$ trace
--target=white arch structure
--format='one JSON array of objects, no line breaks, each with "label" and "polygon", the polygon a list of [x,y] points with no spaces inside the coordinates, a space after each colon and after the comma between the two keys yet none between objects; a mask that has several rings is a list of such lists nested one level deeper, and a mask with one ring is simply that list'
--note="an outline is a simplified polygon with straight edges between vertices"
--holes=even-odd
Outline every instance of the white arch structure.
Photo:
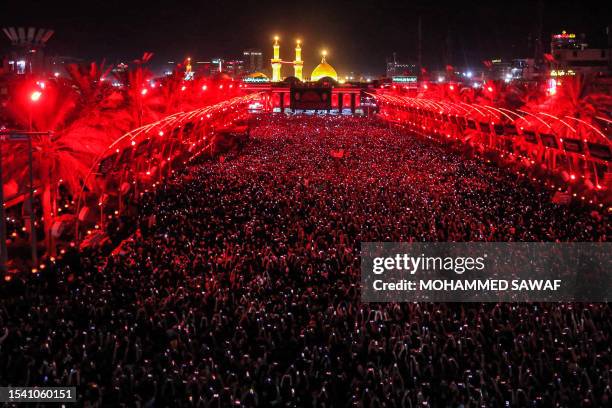
[{"label": "white arch structure", "polygon": [[[119,197],[119,211],[121,206],[121,196],[129,191],[135,195],[139,193],[139,189],[154,187],[172,172],[172,166],[182,166],[212,147],[211,137],[217,131],[234,128],[237,122],[247,116],[249,105],[264,98],[263,93],[252,93],[227,100],[216,104],[191,111],[175,113],[155,122],[137,128],[115,139],[95,160],[82,184],[82,188],[78,196],[76,210],[75,238],[79,241],[79,226],[85,216],[81,213],[84,208],[88,209],[86,201],[87,190],[96,190],[101,222],[105,219],[103,208],[109,196],[115,194]],[[93,188],[96,183],[98,188]]]},{"label": "white arch structure", "polygon": [[[610,180],[610,164],[612,152],[612,140],[594,123],[589,123],[582,119],[570,116],[559,117],[546,112],[530,112],[522,110],[515,110],[474,103],[456,102],[401,95],[380,90],[368,94],[378,101],[382,119],[407,126],[420,134],[441,135],[447,138],[454,138],[463,142],[477,143],[484,147],[518,159],[524,159],[532,164],[542,160],[542,168],[551,172],[570,173],[572,179],[583,178],[587,186],[597,185],[597,189],[610,190],[612,186],[608,185],[602,186],[599,180]],[[611,122],[602,118],[596,118],[610,124]]]}]

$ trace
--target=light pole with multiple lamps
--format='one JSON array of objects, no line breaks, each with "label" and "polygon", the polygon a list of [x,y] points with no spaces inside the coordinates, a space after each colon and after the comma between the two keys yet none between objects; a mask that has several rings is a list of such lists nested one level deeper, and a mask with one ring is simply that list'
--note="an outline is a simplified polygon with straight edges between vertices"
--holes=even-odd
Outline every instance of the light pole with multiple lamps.
[{"label": "light pole with multiple lamps", "polygon": [[[7,260],[8,258],[6,240],[6,221],[3,185],[4,187],[2,167],[2,147],[5,142],[12,143],[28,143],[29,183],[28,191],[29,195],[28,206],[30,222],[30,238],[31,248],[32,270],[37,270],[38,266],[37,241],[35,220],[34,191],[33,152],[32,138],[38,136],[49,136],[51,132],[33,132],[32,115],[32,106],[30,104],[28,122],[29,131],[25,132],[19,131],[0,131],[0,231],[0,270],[6,271]],[[30,101],[34,104],[38,102],[42,95],[41,91],[36,90],[30,94]]]}]

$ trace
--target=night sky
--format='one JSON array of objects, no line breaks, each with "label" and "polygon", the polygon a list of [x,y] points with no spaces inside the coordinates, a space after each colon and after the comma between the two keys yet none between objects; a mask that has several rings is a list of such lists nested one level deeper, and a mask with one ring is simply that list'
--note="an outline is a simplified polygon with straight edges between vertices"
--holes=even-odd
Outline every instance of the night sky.
[{"label": "night sky", "polygon": [[[0,3],[0,26],[32,26],[53,28],[56,32],[49,44],[49,53],[77,57],[87,60],[128,61],[139,57],[145,51],[155,52],[153,63],[160,64],[170,59],[179,60],[188,55],[196,59],[208,60],[216,56],[239,57],[245,48],[260,48],[267,60],[271,56],[271,37],[277,33],[281,36],[281,58],[288,60],[293,59],[294,38],[300,37],[304,44],[305,72],[309,72],[319,59],[318,53],[323,47],[329,50],[329,60],[342,75],[350,71],[383,74],[386,59],[395,51],[401,61],[416,61],[417,37],[417,15],[423,18],[423,63],[431,67],[440,67],[449,59],[453,65],[479,68],[483,59],[529,56],[529,34],[535,32],[538,20],[537,1],[516,0],[480,2],[456,1],[449,5],[436,1],[408,1],[372,0],[367,2],[338,0],[273,2],[264,0],[254,1],[182,1],[146,2],[122,0],[66,2],[50,1],[5,0]],[[599,46],[606,45],[605,27],[612,24],[612,7],[609,2],[544,1],[544,38],[562,29],[587,35],[588,42]],[[0,49],[5,50],[10,44],[1,32]],[[452,51],[447,53],[448,39]]]}]

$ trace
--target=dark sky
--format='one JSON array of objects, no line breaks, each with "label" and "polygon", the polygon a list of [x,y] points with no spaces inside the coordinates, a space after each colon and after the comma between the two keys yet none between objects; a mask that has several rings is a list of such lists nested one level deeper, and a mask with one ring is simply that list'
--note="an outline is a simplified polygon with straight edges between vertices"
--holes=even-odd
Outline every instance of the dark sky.
[{"label": "dark sky", "polygon": [[[155,52],[155,64],[171,59],[179,60],[188,55],[198,59],[209,59],[215,56],[238,57],[245,48],[261,48],[266,59],[270,58],[272,37],[276,32],[282,37],[281,58],[293,59],[294,39],[299,36],[304,41],[304,54],[307,72],[319,61],[318,53],[324,47],[330,51],[329,61],[342,73],[349,71],[383,73],[385,58],[396,52],[400,60],[416,60],[417,16],[421,14],[423,23],[423,60],[426,65],[434,67],[445,63],[448,38],[452,49],[450,58],[453,65],[479,67],[482,59],[525,56],[528,51],[528,38],[535,30],[538,20],[538,1],[512,0],[480,2],[457,0],[447,5],[441,1],[342,0],[312,1],[212,1],[166,0],[162,2],[148,1],[113,0],[68,2],[57,0],[44,1],[2,0],[0,6],[0,26],[32,26],[53,28],[56,32],[48,47],[50,53],[78,57],[88,60],[106,59],[110,62],[135,59],[145,51]],[[612,2],[576,1],[544,1],[544,38],[562,29],[586,34],[591,44],[601,45],[606,43],[605,27],[612,24]],[[0,49],[8,47],[8,41],[1,32]]]}]

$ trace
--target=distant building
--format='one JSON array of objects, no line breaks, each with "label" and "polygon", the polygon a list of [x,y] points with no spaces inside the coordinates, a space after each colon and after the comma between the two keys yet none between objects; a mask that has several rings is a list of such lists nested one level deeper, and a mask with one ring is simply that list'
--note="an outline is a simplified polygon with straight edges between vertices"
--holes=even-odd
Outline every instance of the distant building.
[{"label": "distant building", "polygon": [[604,75],[610,73],[610,49],[602,49],[588,48],[586,49],[562,49],[556,50],[553,54],[554,62],[553,60],[551,72],[556,72],[558,76],[562,76],[561,71],[566,75],[585,74],[597,74]]},{"label": "distant building", "polygon": [[243,52],[243,57],[245,64],[245,68],[248,73],[262,72],[263,68],[263,54],[261,50],[250,49]]},{"label": "distant building", "polygon": [[237,60],[221,58],[215,58],[210,62],[212,63],[210,73],[212,75],[219,73],[220,74],[225,74],[233,78],[237,79],[242,77],[245,73],[245,65],[243,60]]},{"label": "distant building", "polygon": [[500,59],[491,59],[491,65],[490,70],[487,75],[488,79],[497,80],[505,80],[512,77],[511,68],[512,70],[512,65],[510,61],[503,61]]},{"label": "distant building", "polygon": [[244,60],[236,60],[221,58],[216,58],[209,60],[194,60],[189,58],[183,62],[169,61],[163,66],[163,75],[167,76],[178,70],[181,72],[185,71],[186,76],[185,79],[187,79],[215,76],[220,74],[224,74],[236,79],[242,78],[245,74]]},{"label": "distant building", "polygon": [[562,33],[553,35],[551,41],[550,75],[554,77],[565,76],[570,76],[578,74],[585,74],[608,75],[612,73],[612,57],[610,48],[589,48],[583,36],[578,37],[574,34],[563,31]]},{"label": "distant building", "polygon": [[46,68],[47,68],[49,74],[56,76],[62,76],[66,74],[66,66],[73,64],[81,64],[85,61],[83,59],[69,56],[63,56],[56,55],[47,58]]},{"label": "distant building", "polygon": [[7,27],[2,29],[7,38],[11,41],[11,48],[8,55],[2,59],[2,71],[17,75],[34,73],[41,74],[48,70],[47,63],[44,52],[44,47],[53,34],[54,30],[30,27],[26,28],[22,27]]},{"label": "distant building", "polygon": [[567,33],[566,31],[562,31],[562,33],[558,34],[553,34],[551,40],[551,53],[554,53],[555,50],[564,49],[584,49],[588,47],[588,44],[584,40],[584,36],[577,37],[575,33]]},{"label": "distant building", "polygon": [[195,75],[201,77],[206,77],[211,76],[212,72],[218,71],[218,65],[213,63],[212,61],[196,61],[194,65]]},{"label": "distant building", "polygon": [[391,78],[395,76],[414,76],[418,75],[418,70],[416,64],[410,63],[406,63],[398,62],[394,53],[393,59],[387,61],[386,74],[387,78]]},{"label": "distant building", "polygon": [[505,81],[512,80],[524,80],[529,81],[536,80],[540,74],[536,67],[535,58],[523,58],[521,59],[513,59],[512,61],[509,75],[504,78]]},{"label": "distant building", "polygon": [[224,60],[222,65],[221,72],[226,74],[233,78],[238,79],[245,75],[246,71],[245,70],[245,62],[242,60]]},{"label": "distant building", "polygon": [[521,80],[528,81],[537,80],[540,74],[536,68],[535,60],[532,58],[515,58],[517,59],[508,60],[494,59],[489,62],[492,62],[488,65],[489,69],[485,74],[486,79],[503,81],[507,83],[516,80]]},{"label": "distant building", "polygon": [[214,58],[213,60],[212,58],[211,74],[218,73],[222,73],[224,69],[225,62],[225,58]]}]

